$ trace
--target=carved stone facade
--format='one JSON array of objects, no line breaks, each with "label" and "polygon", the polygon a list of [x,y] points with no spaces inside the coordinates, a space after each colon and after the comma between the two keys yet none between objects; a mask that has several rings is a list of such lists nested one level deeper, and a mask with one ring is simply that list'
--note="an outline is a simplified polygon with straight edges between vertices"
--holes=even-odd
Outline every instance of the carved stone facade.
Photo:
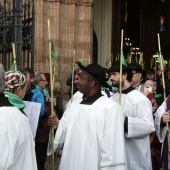
[{"label": "carved stone facade", "polygon": [[82,61],[86,65],[91,62],[92,50],[93,21],[93,0],[35,0],[35,6],[36,16],[35,23],[36,21],[35,28],[35,51],[34,70],[37,71],[49,72],[50,68],[49,63],[49,57],[48,34],[48,19],[50,19],[50,30],[51,38],[58,53],[58,57],[55,64],[56,68],[56,73],[62,86],[63,92],[66,92],[68,88],[65,83],[69,74],[71,68],[74,61],[74,50],[75,52],[75,61]]}]

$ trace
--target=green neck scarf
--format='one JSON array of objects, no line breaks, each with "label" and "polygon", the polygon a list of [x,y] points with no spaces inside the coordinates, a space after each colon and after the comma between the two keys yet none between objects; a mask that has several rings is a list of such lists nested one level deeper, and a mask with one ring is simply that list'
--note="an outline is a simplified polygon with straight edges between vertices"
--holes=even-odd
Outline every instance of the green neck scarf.
[{"label": "green neck scarf", "polygon": [[20,98],[14,94],[10,92],[6,91],[5,90],[4,94],[7,95],[10,103],[19,109],[24,109],[26,105],[25,104],[21,98]]},{"label": "green neck scarf", "polygon": [[37,90],[38,88],[43,94],[43,90],[40,86],[36,85]]}]

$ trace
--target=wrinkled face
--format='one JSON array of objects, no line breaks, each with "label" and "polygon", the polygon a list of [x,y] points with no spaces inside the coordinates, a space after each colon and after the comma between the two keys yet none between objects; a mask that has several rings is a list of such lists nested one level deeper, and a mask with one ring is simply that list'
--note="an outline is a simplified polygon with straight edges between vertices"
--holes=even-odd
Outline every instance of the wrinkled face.
[{"label": "wrinkled face", "polygon": [[135,70],[132,70],[133,77],[132,78],[132,82],[131,80],[132,84],[139,83],[140,83],[142,77],[142,73],[139,72]]},{"label": "wrinkled face", "polygon": [[42,73],[41,78],[41,79],[38,83],[38,84],[42,89],[46,88],[47,83],[48,84],[46,79],[44,75]]},{"label": "wrinkled face", "polygon": [[120,81],[120,73],[118,72],[114,72],[110,73],[110,79],[112,83],[112,86],[115,87],[119,87]]},{"label": "wrinkled face", "polygon": [[79,91],[87,96],[88,96],[91,86],[91,81],[93,80],[89,73],[87,73],[87,72],[82,70],[80,74],[79,78],[77,82],[77,87]]}]

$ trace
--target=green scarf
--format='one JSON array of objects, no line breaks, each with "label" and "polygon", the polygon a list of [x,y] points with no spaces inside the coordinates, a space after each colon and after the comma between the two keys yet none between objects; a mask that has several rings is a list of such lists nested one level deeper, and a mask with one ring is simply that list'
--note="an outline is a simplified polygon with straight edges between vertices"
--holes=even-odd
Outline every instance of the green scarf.
[{"label": "green scarf", "polygon": [[5,90],[4,94],[7,95],[10,103],[19,109],[24,109],[26,106],[22,99],[17,96],[14,94],[10,92],[6,91]]},{"label": "green scarf", "polygon": [[37,90],[38,88],[43,94],[43,90],[40,86],[36,85]]}]

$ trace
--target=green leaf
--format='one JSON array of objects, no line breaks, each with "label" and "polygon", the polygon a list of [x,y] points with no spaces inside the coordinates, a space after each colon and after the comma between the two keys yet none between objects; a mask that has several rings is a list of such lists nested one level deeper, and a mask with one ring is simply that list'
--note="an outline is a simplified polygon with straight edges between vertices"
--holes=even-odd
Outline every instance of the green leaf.
[{"label": "green leaf", "polygon": [[120,55],[122,62],[123,65],[127,66],[127,65],[123,52],[123,50],[121,50],[120,53]]}]

